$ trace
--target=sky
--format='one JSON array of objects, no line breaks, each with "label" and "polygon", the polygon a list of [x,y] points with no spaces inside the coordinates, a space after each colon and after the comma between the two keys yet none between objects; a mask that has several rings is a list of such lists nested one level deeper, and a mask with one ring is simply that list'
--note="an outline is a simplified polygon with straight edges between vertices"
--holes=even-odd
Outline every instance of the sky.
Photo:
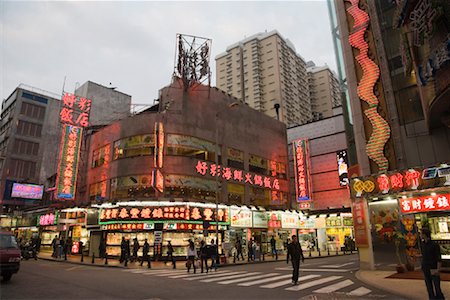
[{"label": "sky", "polygon": [[297,53],[307,61],[312,60],[319,66],[327,64],[333,71],[336,67],[326,0],[266,1],[113,1],[19,1],[0,0],[0,92],[2,99],[7,98],[14,90],[21,83],[60,95],[62,91],[73,92],[75,87],[89,80],[107,86],[114,86],[119,91],[132,96],[132,104],[152,104],[158,96],[158,90],[170,83],[175,64],[176,38],[177,33],[199,36],[212,39],[211,59],[212,85],[215,86],[215,57],[219,54],[225,52],[227,47],[245,38],[261,32],[275,30],[294,44]]}]

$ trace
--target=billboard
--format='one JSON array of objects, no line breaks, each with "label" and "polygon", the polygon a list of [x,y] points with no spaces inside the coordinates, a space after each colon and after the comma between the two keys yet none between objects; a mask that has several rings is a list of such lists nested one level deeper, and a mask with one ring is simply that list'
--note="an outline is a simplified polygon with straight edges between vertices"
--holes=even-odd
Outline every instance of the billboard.
[{"label": "billboard", "polygon": [[348,160],[347,151],[345,150],[337,151],[338,174],[339,176],[340,186],[346,186],[349,184],[348,173]]},{"label": "billboard", "polygon": [[56,193],[56,197],[59,199],[70,200],[74,200],[78,167],[78,163],[83,129],[78,127],[67,124],[63,125],[62,138],[59,159],[59,164],[57,176]]},{"label": "billboard", "polygon": [[11,193],[11,197],[15,198],[19,198],[32,199],[41,200],[43,196],[43,192],[44,188],[42,185],[24,184],[18,183],[13,183],[13,185]]},{"label": "billboard", "polygon": [[311,180],[310,171],[309,148],[308,139],[300,139],[292,142],[293,149],[294,163],[295,182],[297,202],[305,200],[311,200]]}]

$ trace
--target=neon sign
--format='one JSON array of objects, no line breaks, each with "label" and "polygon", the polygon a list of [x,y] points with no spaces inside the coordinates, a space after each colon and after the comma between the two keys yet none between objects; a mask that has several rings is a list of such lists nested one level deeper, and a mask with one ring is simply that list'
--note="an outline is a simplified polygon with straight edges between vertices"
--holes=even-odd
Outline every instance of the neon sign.
[{"label": "neon sign", "polygon": [[23,198],[30,199],[42,199],[44,187],[42,185],[24,184],[17,183],[13,183],[12,191],[11,193],[11,197]]},{"label": "neon sign", "polygon": [[[124,221],[131,221],[135,222],[142,221],[177,221],[202,223],[204,221],[216,221],[216,214],[215,209],[207,207],[201,207],[185,205],[173,205],[175,206],[159,207],[122,207],[107,209],[102,209],[99,216],[100,223],[115,221],[119,222]],[[229,222],[229,216],[228,209],[220,207],[217,214],[219,223],[228,224]]]},{"label": "neon sign", "polygon": [[155,125],[154,131],[155,141],[155,145],[154,162],[154,166],[157,168],[162,168],[163,164],[163,158],[164,138],[164,131],[163,124],[160,122],[156,122]]},{"label": "neon sign", "polygon": [[278,179],[270,179],[272,178],[254,174],[252,174],[242,170],[236,170],[231,168],[209,163],[202,161],[198,161],[196,167],[196,172],[201,175],[204,176],[209,173],[210,176],[215,177],[221,177],[228,181],[232,180],[238,182],[248,183],[248,184],[262,187],[271,189],[280,190],[280,184]]},{"label": "neon sign", "polygon": [[63,128],[62,135],[62,139],[59,158],[59,162],[57,184],[57,198],[69,200],[75,198],[75,191],[77,175],[82,133],[83,129],[81,128],[66,124]]},{"label": "neon sign", "polygon": [[352,5],[347,9],[348,13],[352,15],[354,22],[353,27],[354,31],[349,37],[349,42],[351,46],[359,50],[359,54],[355,58],[360,65],[363,72],[357,90],[358,95],[362,101],[365,101],[369,107],[363,111],[369,120],[372,126],[372,133],[366,145],[366,151],[369,158],[377,164],[379,171],[387,171],[389,162],[384,155],[384,147],[390,136],[390,127],[386,120],[385,121],[377,111],[379,100],[373,91],[376,83],[378,80],[380,72],[378,66],[370,58],[368,54],[369,46],[365,39],[365,34],[368,27],[370,19],[368,14],[359,8],[359,0],[348,0]]},{"label": "neon sign", "polygon": [[83,97],[79,97],[73,94],[65,93],[62,99],[63,104],[60,113],[60,119],[61,123],[65,124],[69,124],[81,127],[85,127],[89,126],[89,120],[91,105],[92,101]]},{"label": "neon sign", "polygon": [[307,200],[311,200],[310,192],[311,190],[310,168],[309,157],[309,153],[308,140],[304,139],[300,139],[292,142],[293,147],[295,181],[297,201]]},{"label": "neon sign", "polygon": [[428,196],[416,197],[412,198],[400,199],[400,206],[402,213],[410,213],[425,212],[439,210],[450,210],[449,198],[450,200],[450,194],[441,194],[443,195]]},{"label": "neon sign", "polygon": [[57,222],[57,217],[55,214],[51,213],[43,215],[41,215],[39,216],[39,220],[38,223],[40,226],[55,225]]}]

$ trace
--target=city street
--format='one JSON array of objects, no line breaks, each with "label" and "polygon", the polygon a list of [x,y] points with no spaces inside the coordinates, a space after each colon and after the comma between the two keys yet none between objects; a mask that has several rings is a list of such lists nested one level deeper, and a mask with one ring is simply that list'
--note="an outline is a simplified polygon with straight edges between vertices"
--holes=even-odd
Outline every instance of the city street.
[{"label": "city street", "polygon": [[130,268],[95,267],[40,260],[36,261],[23,261],[19,273],[14,275],[10,283],[2,283],[1,288],[2,299],[193,299],[354,299],[399,299],[398,297],[376,289],[357,280],[354,273],[358,270],[357,255],[344,256],[306,260],[301,266],[300,285],[291,286],[291,268],[285,261],[224,267],[210,273],[187,274],[185,270],[139,268],[130,263]]}]

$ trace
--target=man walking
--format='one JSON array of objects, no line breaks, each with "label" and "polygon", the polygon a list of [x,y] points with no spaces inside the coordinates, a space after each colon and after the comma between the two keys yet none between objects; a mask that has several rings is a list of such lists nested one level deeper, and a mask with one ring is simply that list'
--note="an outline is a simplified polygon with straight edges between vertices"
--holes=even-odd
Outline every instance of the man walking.
[{"label": "man walking", "polygon": [[291,257],[292,266],[293,266],[292,282],[293,286],[298,284],[299,271],[300,263],[300,258],[304,263],[304,258],[300,243],[298,242],[297,237],[298,236],[294,235],[292,237],[292,242],[288,245],[287,264],[289,263],[289,257]]},{"label": "man walking", "polygon": [[141,266],[143,266],[143,263],[146,261],[148,265],[148,268],[151,268],[151,264],[149,255],[148,255],[150,250],[150,246],[147,239],[145,239],[145,241],[143,245],[143,254],[142,259],[140,265]]},{"label": "man walking", "polygon": [[440,283],[440,272],[442,265],[442,261],[440,252],[440,248],[438,244],[431,240],[431,231],[427,228],[423,228],[421,232],[421,236],[423,240],[421,247],[422,255],[422,269],[424,276],[427,289],[429,295],[429,299],[444,299],[444,296],[441,290]]},{"label": "man walking", "polygon": [[235,247],[236,249],[237,255],[237,259],[239,262],[239,256],[241,256],[243,262],[244,260],[241,241],[239,237],[238,237],[236,241]]},{"label": "man walking", "polygon": [[274,237],[273,235],[270,241],[272,253],[272,257],[275,256],[276,260],[278,260],[278,256],[276,248],[276,239],[275,241]]},{"label": "man walking", "polygon": [[[176,270],[176,262],[174,256],[173,258],[174,249],[171,243],[171,241],[168,241],[167,248],[167,260],[170,260],[172,264],[174,270],[175,268]],[[166,260],[166,262],[165,265],[167,262]]]}]

